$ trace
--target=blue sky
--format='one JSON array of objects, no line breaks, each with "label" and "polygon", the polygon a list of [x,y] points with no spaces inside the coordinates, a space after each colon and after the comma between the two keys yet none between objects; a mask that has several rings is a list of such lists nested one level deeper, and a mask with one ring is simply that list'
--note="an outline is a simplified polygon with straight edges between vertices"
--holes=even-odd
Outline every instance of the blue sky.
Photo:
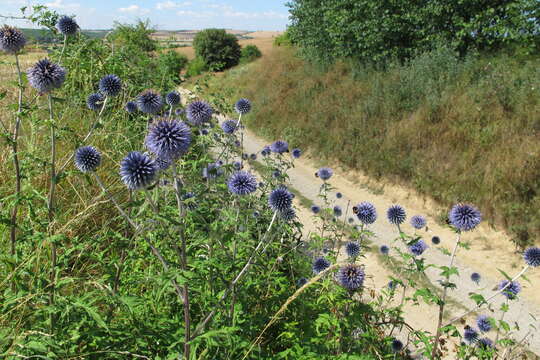
[{"label": "blue sky", "polygon": [[[284,0],[143,0],[44,0],[40,1],[28,0],[0,0],[0,15],[20,15],[19,8],[27,5],[44,4],[62,14],[75,15],[78,22],[83,29],[103,29],[110,28],[114,21],[124,22],[131,22],[138,18],[149,19],[156,28],[166,30],[191,29],[199,29],[211,27],[240,29],[245,30],[284,30],[288,22],[288,12]],[[9,21],[8,23],[22,27],[30,27],[22,21]]]}]

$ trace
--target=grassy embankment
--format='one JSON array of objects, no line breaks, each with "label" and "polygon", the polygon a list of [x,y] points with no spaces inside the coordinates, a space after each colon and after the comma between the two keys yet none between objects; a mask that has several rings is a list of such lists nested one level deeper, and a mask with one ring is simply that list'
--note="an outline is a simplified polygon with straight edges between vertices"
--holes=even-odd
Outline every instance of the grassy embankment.
[{"label": "grassy embankment", "polygon": [[392,65],[386,71],[344,63],[337,63],[325,71],[296,57],[294,49],[277,48],[255,63],[229,71],[226,75],[214,78],[210,85],[211,91],[230,100],[242,96],[250,98],[255,106],[248,124],[261,135],[270,138],[283,137],[294,145],[313,152],[326,160],[337,160],[348,168],[361,170],[372,176],[406,184],[447,206],[459,201],[471,202],[479,206],[488,220],[509,230],[518,246],[533,243],[540,233],[540,91],[540,58],[518,59],[504,55],[458,59],[450,51],[440,51],[422,56],[405,65]]}]

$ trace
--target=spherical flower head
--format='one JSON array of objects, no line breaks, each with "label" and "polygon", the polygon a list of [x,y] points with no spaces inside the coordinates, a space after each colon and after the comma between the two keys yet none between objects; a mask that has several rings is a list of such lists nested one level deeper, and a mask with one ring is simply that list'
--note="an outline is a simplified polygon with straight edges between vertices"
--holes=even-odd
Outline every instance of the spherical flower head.
[{"label": "spherical flower head", "polygon": [[302,277],[303,278],[299,278],[296,283],[297,287],[301,287],[305,285],[308,281],[306,278]]},{"label": "spherical flower head", "polygon": [[392,291],[397,287],[398,283],[397,281],[392,280],[391,279],[387,285],[388,289]]},{"label": "spherical flower head", "polygon": [[527,265],[534,267],[536,267],[540,266],[540,248],[536,247],[530,247],[525,250],[523,257]]},{"label": "spherical flower head", "polygon": [[249,113],[251,109],[251,105],[250,101],[244,98],[242,98],[235,103],[235,111],[240,114],[245,114]]},{"label": "spherical flower head", "polygon": [[440,238],[437,236],[433,236],[431,240],[433,244],[437,245],[440,244]]},{"label": "spherical flower head", "polygon": [[337,279],[340,285],[350,291],[355,291],[361,288],[363,285],[365,277],[365,273],[363,269],[359,266],[354,264],[347,264],[339,269],[337,275]]},{"label": "spherical flower head", "polygon": [[170,106],[175,106],[179,104],[181,99],[181,97],[179,93],[175,91],[172,91],[168,93],[165,98],[166,103]]},{"label": "spherical flower head", "polygon": [[467,204],[458,204],[453,206],[449,213],[448,217],[451,224],[459,230],[464,231],[469,231],[474,229],[481,221],[482,217],[480,211],[475,207],[471,205]]},{"label": "spherical flower head", "polygon": [[91,110],[96,110],[94,111],[100,110],[103,106],[104,97],[99,93],[95,93],[90,95],[89,95],[87,99],[87,107]]},{"label": "spherical flower head", "polygon": [[337,217],[341,216],[342,214],[342,209],[339,205],[335,205],[337,206],[334,206],[333,211],[334,215]]},{"label": "spherical flower head", "polygon": [[0,50],[10,54],[14,54],[20,51],[24,47],[26,43],[26,39],[24,35],[20,30],[10,26],[4,25],[0,30]]},{"label": "spherical flower head", "polygon": [[244,171],[238,171],[233,173],[229,179],[227,184],[230,192],[237,195],[246,195],[254,192],[257,188],[257,179],[251,173]]},{"label": "spherical flower head", "polygon": [[129,189],[136,190],[146,187],[151,184],[154,180],[157,172],[157,168],[154,161],[148,156],[139,152],[134,151],[129,153],[121,162],[120,167],[120,173],[122,180]]},{"label": "spherical flower head", "polygon": [[330,261],[323,257],[319,257],[315,259],[312,265],[313,272],[316,274],[317,274],[325,270],[329,267],[330,267]]},{"label": "spherical flower head", "polygon": [[337,192],[336,194],[336,198],[339,199],[341,199],[343,195],[342,194],[341,192]]},{"label": "spherical flower head", "polygon": [[254,153],[253,153],[249,155],[249,158],[254,161],[257,159],[257,155]]},{"label": "spherical flower head", "polygon": [[403,207],[399,205],[392,205],[387,211],[387,217],[390,223],[392,224],[399,225],[403,223],[405,221],[406,217],[406,213]]},{"label": "spherical flower head", "polygon": [[130,101],[126,103],[125,108],[126,112],[131,113],[135,113],[133,112],[137,111],[137,104],[135,102],[131,101]]},{"label": "spherical flower head", "polygon": [[271,192],[269,196],[268,201],[269,205],[273,211],[283,212],[288,209],[292,207],[292,202],[293,196],[286,187],[278,187]]},{"label": "spherical flower head", "polygon": [[241,170],[243,166],[242,166],[241,162],[237,161],[236,161],[234,162],[233,163],[233,168],[236,170]]},{"label": "spherical flower head", "polygon": [[386,255],[388,255],[390,250],[388,246],[386,245],[381,245],[379,249],[381,254]]},{"label": "spherical flower head", "polygon": [[319,213],[321,209],[320,207],[316,205],[312,205],[311,207],[311,211],[315,214],[318,214]]},{"label": "spherical flower head", "polygon": [[353,212],[357,217],[363,224],[367,225],[371,224],[375,222],[377,218],[377,214],[376,209],[374,205],[368,202],[363,202],[353,207]]},{"label": "spherical flower head", "polygon": [[272,176],[272,177],[277,178],[279,178],[281,176],[281,172],[280,171],[276,169],[276,170],[273,171]]},{"label": "spherical flower head", "polygon": [[502,294],[510,300],[516,299],[518,292],[519,294],[521,290],[521,286],[519,282],[515,281],[510,282],[507,280],[502,280],[498,285],[498,289],[499,291],[503,289],[504,288]]},{"label": "spherical flower head", "polygon": [[300,158],[302,154],[302,151],[298,148],[296,148],[291,151],[291,156],[292,154],[293,158]]},{"label": "spherical flower head", "polygon": [[173,159],[169,158],[158,157],[154,159],[154,161],[158,170],[163,171],[167,170],[172,164],[172,160]]},{"label": "spherical flower head", "polygon": [[280,216],[284,221],[289,222],[295,219],[296,217],[296,213],[294,209],[293,208],[289,208],[284,211],[280,212],[279,213]]},{"label": "spherical flower head", "polygon": [[270,150],[275,153],[280,154],[287,152],[289,150],[287,141],[282,140],[277,140],[270,145]]},{"label": "spherical flower head", "polygon": [[233,120],[227,120],[223,122],[222,121],[221,126],[222,130],[227,134],[233,134],[235,131],[237,126],[237,122]]},{"label": "spherical flower head", "polygon": [[203,169],[202,174],[204,179],[214,179],[222,175],[224,171],[219,163],[210,163],[204,168]]},{"label": "spherical flower head", "polygon": [[122,84],[121,80],[118,76],[113,74],[109,74],[100,79],[99,84],[99,90],[103,95],[111,97],[119,94],[122,88]]},{"label": "spherical flower head", "polygon": [[392,351],[396,353],[400,352],[403,348],[403,344],[400,340],[396,339],[393,339],[391,344],[392,350]]},{"label": "spherical flower head", "polygon": [[473,272],[470,277],[472,281],[476,283],[477,285],[481,279],[481,275],[479,273],[475,272]]},{"label": "spherical flower head", "polygon": [[213,111],[212,107],[207,103],[203,101],[194,101],[187,106],[186,113],[188,121],[193,125],[197,126],[210,121],[212,117]]},{"label": "spherical flower head", "polygon": [[361,248],[359,243],[357,242],[347,242],[345,246],[346,253],[349,257],[354,258],[358,256],[360,252]]},{"label": "spherical flower head", "polygon": [[332,169],[325,167],[321,168],[315,173],[316,178],[317,177],[318,177],[324,181],[326,181],[330,179],[332,177],[333,173]]},{"label": "spherical flower head", "polygon": [[77,31],[79,27],[78,25],[73,18],[66,16],[62,16],[58,21],[56,25],[56,27],[62,34],[67,35],[74,35]]},{"label": "spherical flower head", "polygon": [[137,106],[140,111],[144,113],[150,114],[154,114],[158,113],[161,109],[163,105],[163,99],[161,95],[154,91],[150,90],[146,90],[137,96],[136,100]]},{"label": "spherical flower head", "polygon": [[416,215],[412,217],[411,216],[410,224],[416,229],[421,229],[425,227],[427,222],[426,221],[425,217],[424,217],[420,215]]},{"label": "spherical flower head", "polygon": [[271,154],[271,150],[269,146],[265,146],[261,151],[261,153],[263,156],[267,156]]},{"label": "spherical flower head", "polygon": [[77,149],[75,153],[74,159],[76,167],[82,172],[92,172],[96,170],[99,166],[101,162],[101,154],[97,149],[92,146],[84,146]]},{"label": "spherical flower head", "polygon": [[416,256],[420,256],[428,247],[426,243],[423,240],[419,240],[413,244],[409,246],[409,250],[412,254]]},{"label": "spherical flower head", "polygon": [[471,344],[475,343],[478,339],[479,336],[477,331],[476,330],[472,328],[467,326],[464,331],[463,337],[467,343]]},{"label": "spherical flower head", "polygon": [[150,128],[146,137],[145,143],[149,150],[151,151],[159,157],[165,158],[176,159],[188,151],[192,138],[190,127],[183,122],[176,120],[161,119],[154,122]]},{"label": "spherical flower head", "polygon": [[489,320],[489,317],[485,315],[479,315],[476,320],[477,325],[480,331],[485,332],[489,332],[492,328],[492,326]]},{"label": "spherical flower head", "polygon": [[478,342],[479,346],[486,348],[493,348],[494,346],[493,341],[490,339],[486,337],[479,339]]},{"label": "spherical flower head", "polygon": [[247,153],[243,153],[242,155],[242,159],[245,160],[249,159],[248,158],[248,154]]},{"label": "spherical flower head", "polygon": [[40,60],[33,66],[27,70],[27,74],[30,85],[40,92],[43,93],[47,93],[59,87],[64,83],[66,75],[65,69],[59,65],[51,62],[48,58]]}]

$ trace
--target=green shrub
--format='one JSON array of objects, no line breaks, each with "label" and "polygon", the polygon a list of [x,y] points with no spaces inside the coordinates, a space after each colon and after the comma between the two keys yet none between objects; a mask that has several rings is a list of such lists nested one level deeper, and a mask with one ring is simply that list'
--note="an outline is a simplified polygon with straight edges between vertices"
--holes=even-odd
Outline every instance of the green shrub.
[{"label": "green shrub", "polygon": [[241,56],[241,50],[237,39],[234,35],[226,33],[226,31],[222,29],[207,29],[197,33],[194,39],[193,44],[197,57],[203,59],[206,64],[208,69],[214,71],[220,71],[229,68],[238,64]]},{"label": "green shrub", "polygon": [[148,20],[145,21],[140,20],[135,24],[123,24],[116,22],[113,32],[106,37],[121,46],[125,46],[132,47],[141,51],[146,52],[156,51],[157,47],[157,41],[154,40],[149,36],[155,31],[150,28],[150,24]]},{"label": "green shrub", "polygon": [[276,37],[275,38],[273,44],[276,46],[288,46],[292,45],[292,41],[290,35],[291,34],[287,31],[284,32],[284,33]]},{"label": "green shrub", "polygon": [[241,49],[241,57],[240,62],[243,63],[248,63],[253,61],[262,56],[262,54],[258,47],[255,45],[247,45]]},{"label": "green shrub", "polygon": [[199,75],[208,70],[208,68],[205,62],[202,58],[198,57],[195,58],[188,63],[186,71],[186,75],[187,77],[191,77]]},{"label": "green shrub", "polygon": [[186,66],[188,64],[188,60],[186,56],[177,52],[173,50],[168,51],[160,54],[158,58],[159,67],[162,74],[170,76],[177,82],[180,78],[180,73]]}]

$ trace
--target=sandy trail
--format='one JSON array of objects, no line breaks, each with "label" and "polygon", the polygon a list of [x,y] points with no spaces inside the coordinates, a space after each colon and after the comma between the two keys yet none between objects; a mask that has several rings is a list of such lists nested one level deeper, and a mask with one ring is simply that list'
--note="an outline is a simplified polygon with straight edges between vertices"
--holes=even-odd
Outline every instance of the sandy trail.
[{"label": "sandy trail", "polygon": [[[439,246],[451,251],[454,245],[456,235],[449,228],[438,225],[431,210],[436,207],[428,200],[422,198],[398,186],[384,185],[384,191],[372,191],[373,182],[355,172],[356,182],[338,169],[334,169],[334,175],[329,181],[335,190],[343,194],[342,199],[335,199],[335,203],[341,206],[343,210],[363,201],[370,201],[377,208],[378,220],[368,228],[376,234],[371,240],[374,245],[397,245],[393,241],[398,235],[397,229],[386,221],[386,209],[397,202],[406,208],[408,221],[412,215],[423,214],[428,222],[428,230],[417,231],[431,247],[422,255],[427,262],[442,266],[448,266],[450,257],[442,253],[430,240],[435,234],[442,239]],[[486,298],[494,293],[493,289],[504,277],[499,273],[498,268],[513,276],[519,272],[524,264],[520,256],[512,253],[513,246],[503,233],[494,231],[486,225],[482,225],[472,233],[465,233],[461,239],[470,243],[470,250],[459,248],[455,265],[459,271],[460,277],[450,279],[457,284],[457,289],[449,291],[449,301],[461,305],[457,307],[450,304],[445,307],[445,318],[449,319],[463,313],[465,309],[474,308],[475,304],[469,297],[470,292],[480,293]],[[518,300],[511,301],[504,319],[512,326],[517,323],[520,330],[512,330],[512,337],[518,341],[526,338],[524,344],[536,354],[540,354],[540,337],[535,336],[536,331],[529,326],[538,328],[540,323],[529,315],[540,318],[540,295],[533,286],[540,278],[538,269],[532,269],[526,274],[533,284],[520,280],[523,289]],[[295,160],[295,167],[288,172],[291,186],[316,204],[322,205],[318,196],[321,180],[313,176],[319,167],[304,154],[300,159]],[[438,307],[423,304],[419,306],[405,305],[405,319],[412,327],[435,332]],[[392,274],[373,252],[368,252],[365,261],[367,275],[371,276],[368,283],[372,288],[379,290],[387,286],[389,278]],[[244,152],[249,153],[259,153],[269,142],[257,136],[246,128],[244,136]],[[304,226],[305,235],[317,228],[313,218],[307,209],[298,206],[298,215]],[[488,308],[479,309],[478,314],[485,314],[497,318],[501,315],[498,310],[505,300],[504,296],[499,295],[490,307],[495,311],[495,317]],[[432,268],[425,271],[431,283],[439,288],[440,270]],[[482,273],[482,279],[478,285],[470,280],[470,275],[474,272]],[[180,89],[184,101],[194,97],[188,90]],[[476,315],[471,315],[466,318],[467,324],[476,327],[475,321]],[[408,223],[401,227],[407,234],[413,234],[414,230]],[[496,334],[492,330],[487,336],[493,340]],[[457,327],[462,331],[462,326],[456,322]]]}]

